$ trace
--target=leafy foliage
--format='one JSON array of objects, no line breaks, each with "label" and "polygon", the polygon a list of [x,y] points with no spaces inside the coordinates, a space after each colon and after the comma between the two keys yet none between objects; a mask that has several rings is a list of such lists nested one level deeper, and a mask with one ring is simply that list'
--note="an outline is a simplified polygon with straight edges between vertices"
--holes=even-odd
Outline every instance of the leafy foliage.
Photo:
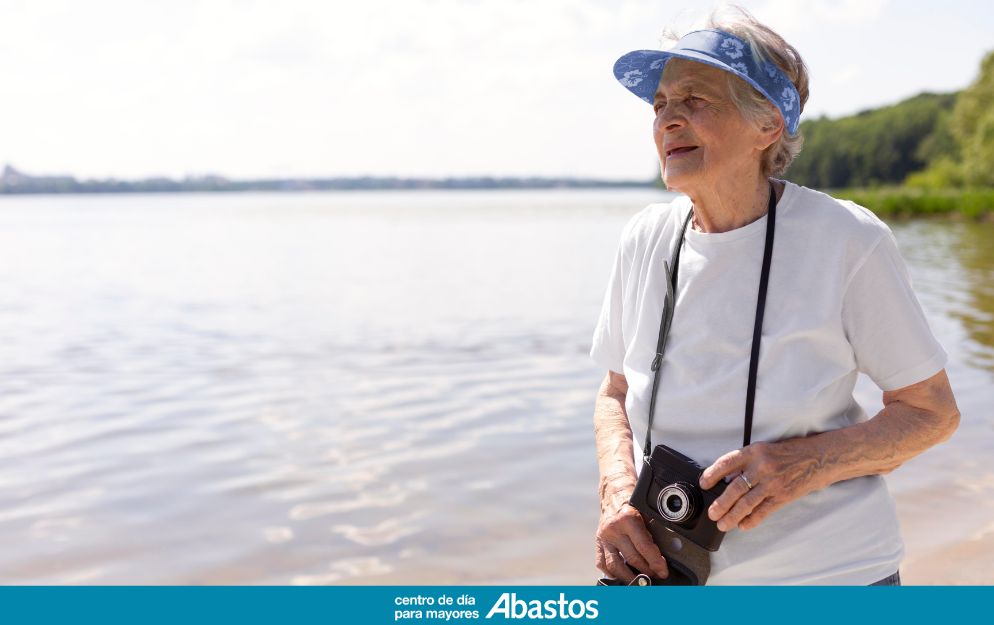
[{"label": "leafy foliage", "polygon": [[893,217],[916,217],[954,214],[969,218],[980,218],[994,213],[994,189],[977,188],[973,189],[937,189],[917,188],[906,186],[889,186],[870,189],[848,189],[833,191],[834,196],[852,201],[871,210],[880,216]]},{"label": "leafy foliage", "polygon": [[[805,146],[788,173],[790,179],[807,186],[826,188],[876,187],[903,183],[913,189],[932,190],[994,187],[994,51],[982,60],[979,77],[962,92],[947,94],[921,94],[893,105],[834,120],[823,118],[802,122],[801,129],[805,136]],[[889,190],[879,197],[867,197],[884,210],[898,195],[918,206],[912,212],[927,213],[952,201],[950,194],[918,194]],[[991,210],[976,208],[987,203],[986,196],[981,192],[977,197],[962,197],[974,210]]]},{"label": "leafy foliage", "polygon": [[949,113],[956,100],[956,94],[937,94],[923,93],[894,105],[866,111],[851,116],[833,120],[824,117],[803,122],[800,127],[805,141],[803,149],[789,170],[788,177],[799,184],[818,188],[869,187],[902,182],[909,174],[924,169],[929,161],[955,155],[956,145],[948,130]]},{"label": "leafy foliage", "polygon": [[950,131],[959,146],[965,184],[979,186],[994,186],[994,52],[990,52],[982,61],[980,76],[968,88],[961,92],[949,121]]}]

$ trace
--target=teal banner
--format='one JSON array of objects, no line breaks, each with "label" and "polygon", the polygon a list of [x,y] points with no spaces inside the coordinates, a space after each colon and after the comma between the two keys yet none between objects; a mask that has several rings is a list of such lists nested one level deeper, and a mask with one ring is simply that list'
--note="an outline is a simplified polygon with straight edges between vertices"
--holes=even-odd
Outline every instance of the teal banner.
[{"label": "teal banner", "polygon": [[625,624],[640,623],[761,623],[768,625],[880,623],[950,623],[986,614],[994,601],[994,587],[736,588],[482,587],[432,586],[292,587],[8,587],[0,589],[4,623],[40,623],[163,624],[280,623],[307,624],[414,625],[422,623],[485,623],[522,622]]}]

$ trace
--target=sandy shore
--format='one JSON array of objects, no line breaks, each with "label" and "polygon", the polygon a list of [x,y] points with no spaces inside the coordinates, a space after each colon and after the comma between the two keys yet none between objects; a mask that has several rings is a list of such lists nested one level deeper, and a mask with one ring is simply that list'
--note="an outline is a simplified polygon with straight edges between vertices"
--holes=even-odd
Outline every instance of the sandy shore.
[{"label": "sandy shore", "polygon": [[968,481],[900,493],[895,497],[906,547],[906,558],[901,568],[902,582],[908,585],[994,585],[994,507],[991,476],[982,476]]},{"label": "sandy shore", "polygon": [[906,585],[989,585],[994,584],[994,527],[973,539],[949,545],[920,554],[911,554],[905,561],[902,571],[902,582]]}]

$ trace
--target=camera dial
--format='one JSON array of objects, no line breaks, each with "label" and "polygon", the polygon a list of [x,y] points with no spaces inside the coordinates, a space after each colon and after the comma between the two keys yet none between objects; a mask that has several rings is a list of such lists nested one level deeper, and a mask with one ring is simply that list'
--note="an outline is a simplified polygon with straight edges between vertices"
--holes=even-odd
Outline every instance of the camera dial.
[{"label": "camera dial", "polygon": [[669,521],[679,523],[689,520],[695,513],[694,499],[692,486],[684,482],[677,482],[664,487],[659,494],[657,500],[657,506],[661,514]]}]

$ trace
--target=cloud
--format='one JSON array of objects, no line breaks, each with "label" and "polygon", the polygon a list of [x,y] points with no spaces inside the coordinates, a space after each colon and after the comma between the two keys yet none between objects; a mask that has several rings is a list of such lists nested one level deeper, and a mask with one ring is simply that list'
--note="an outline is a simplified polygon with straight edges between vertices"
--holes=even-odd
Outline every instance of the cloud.
[{"label": "cloud", "polygon": [[[616,84],[610,71],[615,59],[628,50],[658,47],[664,26],[682,33],[700,21],[708,10],[692,0],[626,0],[608,3],[591,0],[431,0],[340,2],[220,0],[177,0],[167,3],[109,0],[0,2],[0,94],[5,106],[0,121],[0,158],[28,171],[126,177],[214,172],[234,177],[313,175],[594,175],[623,178],[650,177],[655,171],[650,108]],[[951,72],[914,70],[913,77],[872,66],[874,46],[889,45],[885,36],[859,38],[859,34],[907,13],[881,0],[795,2],[766,0],[744,4],[801,49],[812,70],[812,99],[806,111],[840,113],[880,103]],[[930,35],[936,18],[923,18],[893,35],[915,38]],[[958,46],[984,37],[956,37],[956,12],[947,12],[942,23]],[[972,14],[966,20],[981,30],[985,21]],[[859,67],[861,74],[846,73],[837,68]],[[921,64],[946,62],[928,57]]]},{"label": "cloud", "polygon": [[774,24],[781,34],[788,35],[820,30],[829,27],[861,26],[873,23],[881,19],[885,15],[890,0],[808,0],[801,2],[786,0],[766,0],[751,9],[757,19]]}]

